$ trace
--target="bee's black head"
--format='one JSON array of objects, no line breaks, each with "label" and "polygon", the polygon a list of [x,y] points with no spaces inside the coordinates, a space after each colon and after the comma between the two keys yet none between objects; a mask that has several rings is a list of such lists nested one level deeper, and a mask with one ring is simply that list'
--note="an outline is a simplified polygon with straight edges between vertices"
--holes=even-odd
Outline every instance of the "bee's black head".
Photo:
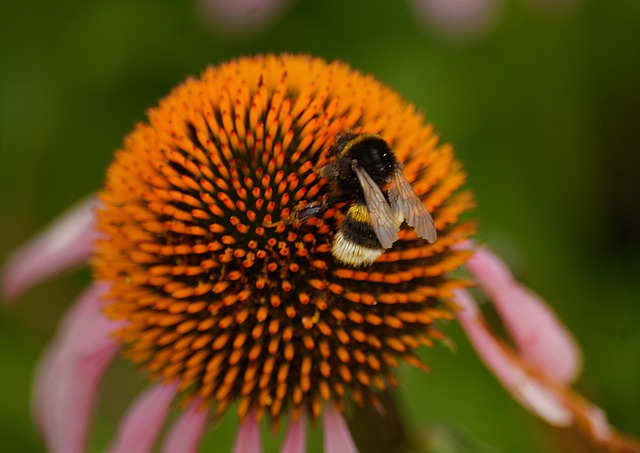
[{"label": "bee's black head", "polygon": [[349,190],[352,184],[356,183],[352,189],[359,190],[356,177],[351,166],[353,160],[357,161],[357,165],[363,168],[372,179],[380,186],[388,182],[391,176],[398,166],[398,162],[393,152],[387,142],[377,135],[367,134],[346,134],[339,137],[336,143],[338,178],[342,182],[343,190]]}]

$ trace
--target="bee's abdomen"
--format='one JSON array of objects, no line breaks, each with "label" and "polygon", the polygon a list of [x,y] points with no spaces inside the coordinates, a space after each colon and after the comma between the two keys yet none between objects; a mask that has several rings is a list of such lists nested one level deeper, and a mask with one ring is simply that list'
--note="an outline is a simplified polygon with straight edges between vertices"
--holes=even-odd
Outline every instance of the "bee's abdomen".
[{"label": "bee's abdomen", "polygon": [[335,258],[341,262],[355,266],[373,263],[384,251],[372,227],[369,212],[364,202],[356,202],[350,206],[342,223],[333,241],[332,252]]},{"label": "bee's abdomen", "polygon": [[372,227],[369,212],[365,204],[357,202],[349,207],[345,218],[340,227],[346,240],[350,241],[360,246],[372,249],[383,249]]}]

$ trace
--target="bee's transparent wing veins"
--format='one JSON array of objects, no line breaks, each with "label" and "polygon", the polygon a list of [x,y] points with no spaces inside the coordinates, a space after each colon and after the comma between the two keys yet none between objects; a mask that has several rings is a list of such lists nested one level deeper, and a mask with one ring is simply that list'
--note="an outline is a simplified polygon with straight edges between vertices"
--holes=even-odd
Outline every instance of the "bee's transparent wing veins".
[{"label": "bee's transparent wing veins", "polygon": [[398,238],[399,224],[396,220],[384,195],[378,186],[372,179],[365,170],[360,167],[355,160],[352,163],[352,167],[357,176],[363,191],[368,209],[372,227],[381,245],[385,249],[389,249]]},{"label": "bee's transparent wing veins", "polygon": [[407,224],[415,229],[417,235],[431,243],[435,241],[437,237],[437,232],[432,217],[403,174],[400,167],[392,175],[389,191],[389,201],[393,215],[400,223],[405,219]]}]

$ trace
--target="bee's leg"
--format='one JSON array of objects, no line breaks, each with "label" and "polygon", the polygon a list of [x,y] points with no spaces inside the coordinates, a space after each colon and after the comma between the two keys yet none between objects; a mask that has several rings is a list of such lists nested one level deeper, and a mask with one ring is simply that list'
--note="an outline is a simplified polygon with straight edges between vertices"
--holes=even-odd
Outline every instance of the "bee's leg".
[{"label": "bee's leg", "polygon": [[295,220],[302,221],[309,219],[309,218],[318,216],[322,214],[328,209],[339,203],[341,203],[354,200],[351,195],[343,195],[339,196],[330,196],[323,199],[324,200],[310,202],[303,206],[295,209],[291,216],[295,216]]},{"label": "bee's leg", "polygon": [[320,201],[312,202],[307,204],[303,207],[296,211],[296,216],[298,220],[305,220],[309,218],[314,217],[320,214],[325,211],[328,207],[327,203]]},{"label": "bee's leg", "polygon": [[318,173],[319,173],[320,177],[325,178],[326,178],[331,181],[335,179],[338,175],[338,170],[337,166],[335,162],[334,162],[327,164],[320,169]]},{"label": "bee's leg", "polygon": [[329,206],[323,201],[318,201],[314,202],[308,203],[301,207],[295,207],[289,215],[282,219],[276,222],[267,223],[263,223],[263,225],[269,228],[281,225],[285,225],[303,221],[316,216],[324,212]]}]

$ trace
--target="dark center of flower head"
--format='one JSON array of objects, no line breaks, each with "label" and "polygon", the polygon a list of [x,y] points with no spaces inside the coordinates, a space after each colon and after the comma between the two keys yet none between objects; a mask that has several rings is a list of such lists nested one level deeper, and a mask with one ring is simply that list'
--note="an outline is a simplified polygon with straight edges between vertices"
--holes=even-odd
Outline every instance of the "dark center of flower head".
[{"label": "dark center of flower head", "polygon": [[[200,79],[189,79],[149,112],[149,124],[140,124],[128,137],[109,169],[97,222],[103,236],[93,261],[96,277],[111,284],[106,315],[127,322],[117,334],[129,359],[144,366],[153,378],[177,382],[186,398],[198,396],[221,414],[235,401],[241,419],[254,407],[259,417],[269,413],[276,422],[283,410],[319,416],[324,399],[341,408],[347,397],[361,405],[374,400],[376,393],[397,383],[392,371],[402,361],[423,368],[415,349],[443,336],[432,326],[435,320],[452,316],[446,303],[452,289],[465,284],[448,275],[467,260],[468,254],[451,248],[473,233],[473,224],[457,220],[474,203],[469,192],[455,192],[466,178],[450,147],[438,145],[431,126],[393,91],[340,63],[329,63],[308,57],[283,55],[240,59],[206,71]],[[408,181],[434,217],[439,239],[431,245],[403,227],[398,241],[371,266],[351,267],[338,263],[331,254],[332,240],[346,209],[338,205],[302,221],[293,215],[300,206],[322,201],[328,181],[320,176],[322,167],[332,161],[331,148],[339,134],[347,132],[377,133],[392,146]]]}]

